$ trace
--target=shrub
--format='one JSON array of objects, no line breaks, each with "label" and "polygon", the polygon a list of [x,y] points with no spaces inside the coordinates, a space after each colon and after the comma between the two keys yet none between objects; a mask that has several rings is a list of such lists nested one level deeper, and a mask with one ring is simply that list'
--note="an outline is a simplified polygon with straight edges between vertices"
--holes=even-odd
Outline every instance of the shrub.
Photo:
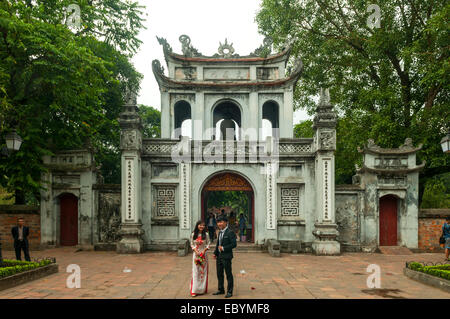
[{"label": "shrub", "polygon": [[48,259],[45,259],[38,262],[35,262],[21,261],[4,259],[3,262],[2,267],[0,267],[0,278],[2,278],[16,274],[22,272],[34,269],[45,266],[52,263],[52,260]]},{"label": "shrub", "polygon": [[421,264],[416,262],[412,262],[408,264],[408,268],[412,269],[413,270],[421,272],[448,280],[450,280],[450,264],[431,266],[424,266]]}]

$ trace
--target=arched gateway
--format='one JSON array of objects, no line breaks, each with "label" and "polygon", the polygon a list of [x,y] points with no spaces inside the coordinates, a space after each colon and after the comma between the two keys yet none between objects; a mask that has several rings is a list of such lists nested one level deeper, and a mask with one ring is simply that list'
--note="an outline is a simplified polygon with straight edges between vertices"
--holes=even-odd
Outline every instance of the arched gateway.
[{"label": "arched gateway", "polygon": [[[254,242],[254,234],[255,228],[253,227],[254,223],[254,194],[253,189],[249,182],[242,176],[234,172],[222,172],[224,173],[219,173],[209,178],[203,187],[201,193],[201,204],[202,220],[207,220],[208,200],[212,192],[217,192],[234,191],[243,192],[247,198],[247,207],[239,207],[241,211],[245,211],[246,212],[245,216],[247,224],[247,236],[249,242]],[[236,220],[239,220],[239,216],[235,215]]]}]

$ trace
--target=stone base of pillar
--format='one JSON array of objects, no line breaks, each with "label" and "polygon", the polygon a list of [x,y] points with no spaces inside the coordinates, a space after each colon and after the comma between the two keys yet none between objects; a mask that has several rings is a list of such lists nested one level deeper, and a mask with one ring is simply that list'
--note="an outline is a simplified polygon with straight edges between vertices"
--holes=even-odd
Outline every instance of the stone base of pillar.
[{"label": "stone base of pillar", "polygon": [[116,250],[117,253],[121,254],[144,253],[144,245],[143,241],[140,237],[144,234],[144,230],[142,228],[142,224],[122,224],[119,233],[123,238],[117,243]]},{"label": "stone base of pillar", "polygon": [[314,236],[316,236],[316,240],[312,244],[312,249],[315,255],[341,255],[341,250],[340,243],[335,238],[340,234],[337,230],[337,225],[332,223],[315,223],[315,229],[313,232]]}]

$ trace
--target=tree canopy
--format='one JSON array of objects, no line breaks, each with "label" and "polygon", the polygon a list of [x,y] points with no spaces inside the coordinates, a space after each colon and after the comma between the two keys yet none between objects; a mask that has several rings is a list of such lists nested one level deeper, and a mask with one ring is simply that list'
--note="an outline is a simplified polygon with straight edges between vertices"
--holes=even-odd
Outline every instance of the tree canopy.
[{"label": "tree canopy", "polygon": [[[305,108],[311,116],[315,109],[314,97],[322,86],[330,89],[331,101],[335,106],[338,114],[336,165],[336,183],[350,183],[355,170],[354,164],[360,159],[356,146],[363,146],[370,137],[383,147],[399,147],[407,137],[412,137],[415,144],[423,143],[423,149],[417,156],[427,162],[423,177],[450,170],[450,158],[441,151],[439,142],[449,128],[450,119],[449,86],[450,70],[449,49],[450,39],[448,19],[450,12],[450,2],[430,0],[385,1],[344,0],[263,0],[256,18],[261,33],[272,38],[275,46],[280,47],[288,40],[293,42],[292,59],[301,58],[304,65],[304,72],[294,91],[295,108]],[[368,6],[378,4],[381,13],[380,28],[374,27],[369,23],[374,13]]]},{"label": "tree canopy", "polygon": [[[124,0],[81,0],[77,1],[41,0],[7,0],[0,3],[0,143],[4,143],[4,135],[14,127],[23,140],[21,149],[9,157],[0,159],[0,184],[11,191],[38,195],[41,186],[40,175],[45,169],[42,164],[42,156],[56,150],[73,149],[89,146],[95,148],[97,161],[102,162],[117,151],[119,140],[119,128],[117,120],[122,106],[124,93],[128,89],[138,92],[142,75],[136,71],[129,59],[136,52],[141,42],[136,36],[143,27],[142,8],[135,3]],[[80,25],[73,27],[65,23],[70,16],[69,4],[77,4],[80,9]]]}]

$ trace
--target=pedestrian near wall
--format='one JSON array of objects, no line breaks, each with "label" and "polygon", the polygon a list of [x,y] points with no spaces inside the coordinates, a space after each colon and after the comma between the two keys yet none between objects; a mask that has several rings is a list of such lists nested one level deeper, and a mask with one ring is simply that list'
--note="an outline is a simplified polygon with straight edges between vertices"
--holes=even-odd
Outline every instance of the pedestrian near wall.
[{"label": "pedestrian near wall", "polygon": [[443,231],[443,236],[445,240],[444,246],[445,250],[445,260],[449,260],[450,246],[450,216],[448,216],[446,217],[446,221],[444,224],[442,229]]},{"label": "pedestrian near wall", "polygon": [[21,252],[23,249],[24,253],[25,259],[27,261],[31,261],[29,253],[29,244],[28,239],[29,231],[29,227],[25,226],[24,225],[24,220],[21,216],[18,219],[18,225],[13,227],[12,227],[11,231],[14,241],[14,246],[17,260],[21,260]]}]

